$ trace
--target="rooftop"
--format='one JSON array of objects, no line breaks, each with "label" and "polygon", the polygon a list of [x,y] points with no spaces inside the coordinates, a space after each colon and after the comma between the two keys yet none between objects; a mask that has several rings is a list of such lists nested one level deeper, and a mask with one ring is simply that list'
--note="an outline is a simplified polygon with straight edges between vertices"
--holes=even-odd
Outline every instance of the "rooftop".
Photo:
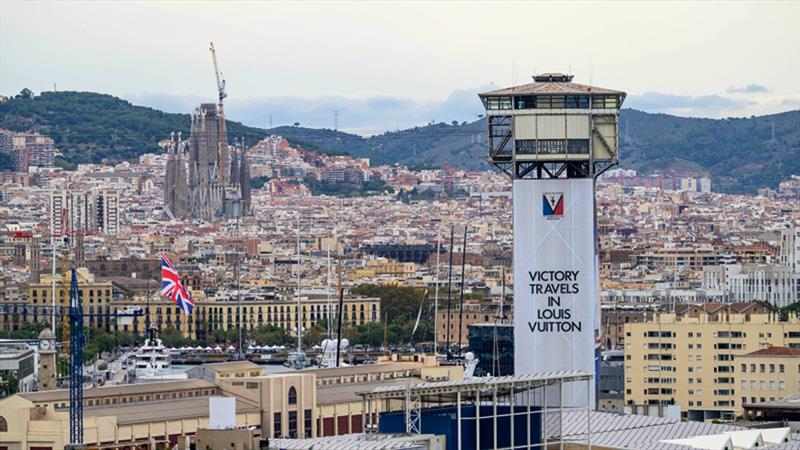
[{"label": "rooftop", "polygon": [[[209,397],[193,397],[195,398],[175,399],[161,401],[111,405],[85,408],[84,410],[87,417],[115,416],[119,425],[142,423],[149,423],[161,421],[198,417],[209,417]],[[241,397],[236,396],[236,413],[257,412],[261,411],[259,406]]]},{"label": "rooftop", "polygon": [[333,368],[321,368],[304,370],[303,373],[314,373],[318,378],[356,375],[363,375],[377,373],[416,369],[421,367],[422,363],[412,362],[385,362],[387,363],[369,364],[365,365],[349,366]]},{"label": "rooftop", "polygon": [[[204,380],[196,379],[190,380],[182,380],[148,383],[100,387],[84,390],[84,399],[100,398],[110,396],[148,394],[153,393],[172,392],[180,390],[211,388],[216,388],[216,385]],[[65,389],[34,392],[28,392],[17,394],[22,397],[35,403],[40,403],[58,401],[69,401],[69,390]]]},{"label": "rooftop", "polygon": [[624,98],[626,92],[571,82],[573,76],[559,73],[546,73],[533,76],[534,82],[532,83],[491,91],[479,94],[480,97],[503,95],[524,95],[547,94],[611,94],[620,95]]},{"label": "rooftop", "polygon": [[429,382],[412,385],[406,384],[395,386],[382,386],[369,391],[360,392],[362,396],[374,398],[395,398],[399,395],[405,395],[406,390],[410,387],[414,395],[426,395],[483,390],[495,388],[499,390],[519,388],[524,385],[526,387],[534,387],[534,385],[545,385],[564,382],[585,381],[593,378],[592,374],[576,370],[564,371],[496,377],[478,377],[455,381]]},{"label": "rooftop", "polygon": [[785,347],[776,346],[772,347],[769,347],[762,349],[749,353],[741,356],[743,357],[765,357],[769,356],[782,357],[800,357],[800,349]]},{"label": "rooftop", "polygon": [[405,387],[409,385],[417,385],[423,383],[419,378],[399,378],[395,379],[344,384],[326,385],[317,387],[317,404],[322,405],[361,400],[360,393],[366,390],[373,390],[380,387]]},{"label": "rooftop", "polygon": [[234,361],[214,363],[208,363],[197,366],[200,368],[204,368],[213,370],[219,372],[239,371],[246,370],[254,370],[256,369],[263,372],[263,367],[248,360],[244,361]]}]

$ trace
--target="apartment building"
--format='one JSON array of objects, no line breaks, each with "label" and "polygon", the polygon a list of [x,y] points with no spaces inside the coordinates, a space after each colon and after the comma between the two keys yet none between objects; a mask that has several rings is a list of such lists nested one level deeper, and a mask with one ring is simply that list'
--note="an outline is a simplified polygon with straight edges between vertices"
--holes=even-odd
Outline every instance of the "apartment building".
[{"label": "apartment building", "polygon": [[741,303],[684,305],[673,313],[660,313],[645,323],[625,323],[625,402],[631,405],[651,405],[655,404],[680,405],[684,416],[690,420],[704,420],[734,417],[742,411],[741,395],[737,392],[736,367],[740,356],[773,346],[800,349],[800,317],[792,316],[786,321],[780,321],[778,317],[753,304]]},{"label": "apartment building", "polygon": [[71,238],[79,234],[97,232],[110,235],[118,235],[120,215],[119,194],[115,189],[102,189],[95,191],[53,191],[50,195],[49,209],[51,234]]},{"label": "apartment building", "polygon": [[682,249],[674,248],[665,248],[661,249],[651,249],[638,253],[634,254],[634,259],[637,265],[643,265],[655,269],[674,269],[683,268],[693,270],[700,270],[706,266],[711,266],[719,264],[720,256],[718,252],[711,248]]},{"label": "apartment building", "polygon": [[382,258],[377,259],[372,259],[368,260],[366,266],[356,270],[355,275],[358,278],[392,277],[405,280],[416,277],[416,264],[412,262],[399,262]]},{"label": "apartment building", "polygon": [[[17,306],[17,315],[0,314],[0,331],[11,331],[18,330],[21,325],[27,322],[36,322],[48,325],[52,321],[53,282],[52,276],[42,274],[39,282],[29,284],[27,288],[27,298],[23,301],[28,307]],[[77,272],[78,282],[78,293],[82,300],[84,312],[88,314],[110,313],[114,311],[113,303],[114,291],[112,282],[97,280],[88,270],[81,268]],[[70,303],[70,285],[71,275],[68,271],[56,276],[55,291],[55,304],[60,307],[68,307]],[[112,318],[108,316],[86,316],[85,325],[92,328],[102,328],[108,331],[112,325]],[[55,320],[62,321],[64,317],[60,317]]]},{"label": "apartment building", "polygon": [[800,300],[800,273],[792,271],[791,267],[787,265],[765,264],[728,264],[717,266],[703,268],[703,279],[704,287],[708,289],[717,289],[727,293],[730,300],[736,302],[759,301],[766,301],[778,307],[783,307]]},{"label": "apartment building", "polygon": [[800,228],[790,228],[782,231],[780,238],[780,245],[779,260],[780,264],[791,268],[792,271],[796,273],[800,273]]},{"label": "apartment building", "polygon": [[768,347],[738,357],[734,366],[737,383],[737,396],[740,400],[737,412],[743,405],[776,401],[788,396],[800,394],[800,348],[778,347]]}]

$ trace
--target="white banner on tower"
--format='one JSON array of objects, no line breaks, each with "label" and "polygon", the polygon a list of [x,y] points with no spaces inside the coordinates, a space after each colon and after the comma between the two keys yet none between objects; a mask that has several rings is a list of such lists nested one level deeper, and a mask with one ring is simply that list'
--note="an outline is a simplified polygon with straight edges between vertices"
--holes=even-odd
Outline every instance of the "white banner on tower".
[{"label": "white banner on tower", "polygon": [[[596,291],[597,287],[593,209],[593,179],[558,179],[554,180],[513,180],[514,228],[514,322],[515,374],[521,374],[573,370],[594,373]],[[594,403],[594,383],[587,392],[585,383],[572,383],[566,385],[563,397],[564,406],[583,406]]]}]

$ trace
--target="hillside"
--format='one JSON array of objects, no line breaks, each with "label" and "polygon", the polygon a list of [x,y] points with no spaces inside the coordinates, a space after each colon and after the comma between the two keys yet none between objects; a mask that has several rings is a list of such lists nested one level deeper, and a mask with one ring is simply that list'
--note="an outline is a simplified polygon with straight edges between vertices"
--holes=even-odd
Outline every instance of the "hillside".
[{"label": "hillside", "polygon": [[710,173],[714,184],[714,190],[733,193],[752,192],[762,187],[775,188],[779,182],[794,174],[800,174],[800,110],[758,117],[721,119],[685,118],[661,114],[651,114],[633,110],[622,110],[620,132],[622,136],[622,166],[646,172],[674,170],[678,172],[694,171]]},{"label": "hillside", "polygon": [[486,120],[482,119],[471,123],[452,124],[438,123],[383,134],[365,138],[360,136],[326,129],[315,129],[287,126],[274,128],[269,131],[295,141],[308,144],[308,147],[326,151],[343,152],[359,157],[368,157],[373,164],[390,164],[399,163],[414,167],[440,167],[447,165],[485,170],[490,169],[490,165],[485,161],[486,145]]},{"label": "hillside", "polygon": [[[16,131],[36,131],[53,138],[69,163],[130,160],[144,153],[160,151],[157,145],[159,141],[168,138],[171,131],[181,131],[185,137],[189,135],[190,114],[172,114],[145,107],[133,105],[126,101],[109,95],[86,92],[45,92],[33,98],[13,98],[0,104],[0,127]],[[245,137],[247,142],[253,143],[263,138],[265,131],[245,126],[237,122],[227,121],[228,137]]]},{"label": "hillside", "polygon": [[[621,114],[622,167],[636,169],[642,172],[667,171],[681,173],[710,174],[716,190],[736,193],[752,192],[762,187],[776,188],[778,182],[800,172],[800,110],[759,117],[727,119],[686,118],[624,109]],[[107,95],[83,92],[46,92],[32,99],[14,98],[0,104],[0,127],[20,131],[34,130],[53,137],[69,162],[116,161],[134,158],[143,153],[158,151],[157,142],[169,136],[170,131],[181,131],[188,136],[189,115],[165,113],[151,108],[135,106],[124,100]],[[413,168],[450,165],[475,169],[490,169],[486,156],[486,120],[482,119],[471,123],[438,123],[367,137],[329,130],[287,126],[264,130],[228,121],[229,137],[244,136],[250,144],[271,133],[284,136],[294,144],[308,149],[370,158],[373,164],[405,164]]]},{"label": "hillside", "polygon": [[[761,187],[775,188],[779,182],[794,174],[800,174],[800,110],[759,117],[726,119],[687,118],[625,109],[621,111],[621,167],[632,168],[644,173],[655,171],[711,175],[715,190],[734,193],[754,192]],[[484,160],[487,150],[485,137],[486,127],[485,118],[475,122],[461,125],[435,124],[366,138],[330,130],[309,129],[298,127],[281,127],[270,131],[310,144],[317,148],[344,151],[356,156],[370,157],[375,163],[400,163],[412,166],[442,166],[446,164],[477,169],[490,167]]]}]

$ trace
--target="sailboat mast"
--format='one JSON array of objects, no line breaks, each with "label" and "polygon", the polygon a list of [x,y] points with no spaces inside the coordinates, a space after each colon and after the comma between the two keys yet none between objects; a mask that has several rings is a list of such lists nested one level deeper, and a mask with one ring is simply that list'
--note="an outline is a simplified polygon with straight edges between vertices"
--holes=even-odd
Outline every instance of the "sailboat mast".
[{"label": "sailboat mast", "polygon": [[440,256],[441,238],[441,234],[439,234],[437,244],[436,271],[435,293],[434,304],[434,355],[438,355],[438,305],[439,283],[439,274]]},{"label": "sailboat mast", "polygon": [[296,236],[297,250],[297,305],[296,316],[297,326],[298,348],[297,347],[298,358],[302,350],[302,336],[301,315],[302,313],[301,308],[300,295],[301,283],[300,279],[301,271],[300,248],[300,221],[298,216]]}]

